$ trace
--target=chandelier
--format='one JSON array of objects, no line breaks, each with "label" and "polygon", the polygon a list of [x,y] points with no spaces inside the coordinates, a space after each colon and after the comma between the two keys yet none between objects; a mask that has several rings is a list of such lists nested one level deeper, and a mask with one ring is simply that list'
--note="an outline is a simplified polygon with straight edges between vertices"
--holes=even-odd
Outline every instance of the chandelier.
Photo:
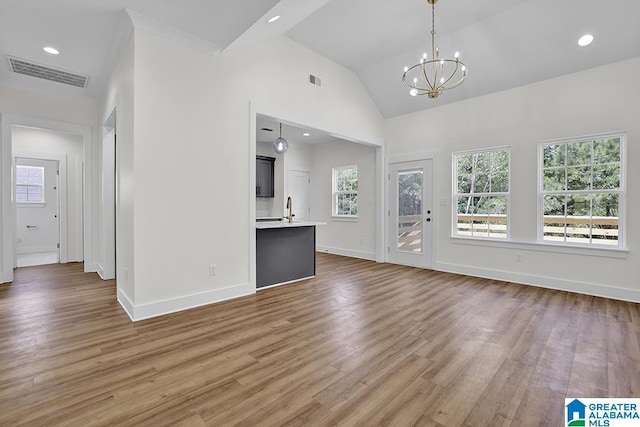
[{"label": "chandelier", "polygon": [[441,59],[438,49],[435,44],[435,4],[439,0],[426,0],[431,5],[432,9],[431,52],[431,59],[424,53],[418,64],[404,68],[404,73],[402,77],[404,84],[411,88],[409,92],[411,96],[426,95],[430,98],[437,98],[442,92],[456,87],[463,83],[468,74],[468,69],[465,64],[460,61],[459,56],[459,52],[455,52],[455,59]]},{"label": "chandelier", "polygon": [[280,123],[280,133],[278,138],[273,142],[273,146],[274,150],[277,154],[283,154],[288,150],[289,146],[287,140],[282,137],[282,123]]}]

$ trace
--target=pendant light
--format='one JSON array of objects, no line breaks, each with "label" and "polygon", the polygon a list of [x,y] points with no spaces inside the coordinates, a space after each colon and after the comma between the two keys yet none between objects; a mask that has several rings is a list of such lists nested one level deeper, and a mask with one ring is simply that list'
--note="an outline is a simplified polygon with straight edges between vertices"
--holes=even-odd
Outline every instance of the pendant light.
[{"label": "pendant light", "polygon": [[282,123],[280,123],[280,136],[273,142],[273,146],[274,150],[277,154],[283,154],[288,150],[289,146],[287,140],[282,137]]}]

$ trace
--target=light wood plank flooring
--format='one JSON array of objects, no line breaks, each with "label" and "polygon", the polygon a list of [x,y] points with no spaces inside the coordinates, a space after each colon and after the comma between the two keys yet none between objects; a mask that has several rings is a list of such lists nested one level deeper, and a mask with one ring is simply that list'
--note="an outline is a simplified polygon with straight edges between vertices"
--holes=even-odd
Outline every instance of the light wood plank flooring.
[{"label": "light wood plank flooring", "polygon": [[114,281],[103,282],[94,274],[83,274],[81,264],[18,268],[13,285],[0,285],[0,426],[34,425],[271,426],[385,425],[396,426],[504,426],[562,426],[564,397],[640,397],[640,307],[636,304],[393,265],[319,254],[317,279],[260,291],[255,295],[132,324],[117,303]]}]

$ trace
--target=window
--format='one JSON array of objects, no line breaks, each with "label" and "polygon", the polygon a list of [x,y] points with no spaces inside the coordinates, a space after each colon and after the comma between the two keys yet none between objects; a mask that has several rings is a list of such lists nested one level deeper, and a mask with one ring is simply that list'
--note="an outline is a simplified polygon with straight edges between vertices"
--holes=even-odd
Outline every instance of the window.
[{"label": "window", "polygon": [[539,191],[540,204],[539,231],[539,239],[545,242],[598,246],[621,246],[623,240],[621,234],[621,213],[625,197],[623,179],[624,133],[614,134],[551,142],[540,144]]},{"label": "window", "polygon": [[333,168],[333,216],[357,217],[358,207],[358,177],[357,166],[348,166],[344,167]]},{"label": "window", "polygon": [[44,167],[24,166],[16,165],[16,203],[44,203]]},{"label": "window", "polygon": [[508,239],[509,171],[509,148],[496,148],[480,151],[454,153],[453,158],[454,170],[453,191],[455,204],[453,208],[455,216],[453,237],[495,238],[500,239]]}]

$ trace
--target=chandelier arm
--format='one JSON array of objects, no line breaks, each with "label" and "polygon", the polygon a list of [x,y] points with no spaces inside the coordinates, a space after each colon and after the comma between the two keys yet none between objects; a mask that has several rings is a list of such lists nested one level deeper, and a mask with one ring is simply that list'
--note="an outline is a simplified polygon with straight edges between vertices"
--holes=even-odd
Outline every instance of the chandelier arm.
[{"label": "chandelier arm", "polygon": [[[451,86],[443,90],[447,90],[455,88],[459,86],[463,83],[466,78],[467,77],[463,75],[460,79]],[[464,63],[460,62],[460,64],[464,66],[468,69]]]},{"label": "chandelier arm", "polygon": [[454,70],[450,75],[447,80],[442,83],[441,86],[443,89],[441,90],[447,90],[445,89],[444,89],[447,84],[457,73],[459,67],[459,63],[460,62],[456,61],[456,66]]},{"label": "chandelier arm", "polygon": [[428,74],[427,76],[425,64],[422,64],[422,67],[421,67],[424,79],[426,81],[428,88],[429,89],[433,89],[433,84],[429,79]]}]

